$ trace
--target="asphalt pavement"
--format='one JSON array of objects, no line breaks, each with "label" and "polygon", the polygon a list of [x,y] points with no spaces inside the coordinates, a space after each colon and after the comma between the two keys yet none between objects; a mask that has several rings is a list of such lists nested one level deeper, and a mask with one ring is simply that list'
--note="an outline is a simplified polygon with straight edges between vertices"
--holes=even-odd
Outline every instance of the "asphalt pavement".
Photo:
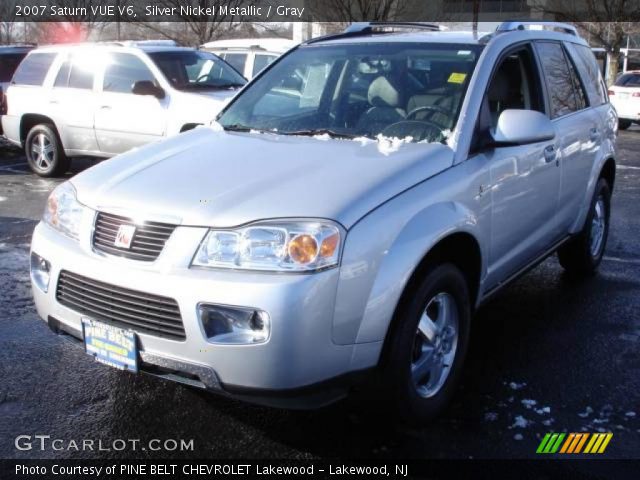
[{"label": "asphalt pavement", "polygon": [[[640,458],[640,153],[640,129],[636,126],[620,134],[617,179],[613,197],[611,231],[604,260],[597,276],[579,283],[569,279],[554,256],[500,293],[477,313],[472,328],[472,340],[462,383],[448,412],[425,428],[390,425],[363,408],[360,400],[349,400],[318,411],[298,412],[256,407],[147,376],[124,373],[96,363],[81,350],[51,332],[35,312],[29,287],[28,252],[31,233],[40,216],[48,194],[61,180],[42,179],[30,173],[20,150],[0,144],[0,458],[82,458],[165,457],[329,459],[380,458],[532,458],[546,432],[614,432],[604,458]],[[143,445],[152,439],[193,440],[193,451],[109,450],[18,450],[13,443],[16,436],[38,434],[69,440],[100,439],[108,449],[115,439],[140,439]],[[70,176],[93,164],[90,159],[74,160]]]}]

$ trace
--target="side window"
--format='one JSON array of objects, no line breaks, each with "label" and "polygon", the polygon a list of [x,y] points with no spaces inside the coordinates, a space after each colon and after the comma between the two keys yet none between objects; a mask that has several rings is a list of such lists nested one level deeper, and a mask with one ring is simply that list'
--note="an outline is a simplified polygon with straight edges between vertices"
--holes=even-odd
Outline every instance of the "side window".
[{"label": "side window", "polygon": [[134,84],[139,81],[149,81],[156,82],[152,73],[142,60],[133,55],[124,53],[114,53],[110,55],[110,59],[105,71],[103,82],[103,91],[117,93],[131,93]]},{"label": "side window", "polygon": [[14,75],[13,79],[13,83],[20,85],[42,86],[42,85],[50,67],[57,55],[56,53],[32,53],[25,58],[20,65]]},{"label": "side window", "polygon": [[254,60],[253,68],[252,72],[252,76],[255,76],[262,70],[276,59],[277,56],[260,54],[256,54]]},{"label": "side window", "polygon": [[57,75],[54,83],[54,87],[67,87],[68,85],[69,75],[71,67],[71,62],[67,60],[61,65]]},{"label": "side window", "polygon": [[572,58],[578,69],[583,73],[582,77],[587,85],[587,89],[589,93],[590,104],[596,106],[601,105],[607,102],[607,93],[603,83],[600,69],[596,59],[591,49],[586,46],[568,43],[567,48]]},{"label": "side window", "polygon": [[544,105],[541,93],[541,81],[530,48],[525,47],[510,54],[502,60],[495,72],[488,88],[483,108],[484,123],[495,127],[499,116],[505,109],[522,109],[539,111],[544,113]]},{"label": "side window", "polygon": [[226,53],[224,56],[224,60],[232,66],[236,70],[241,74],[244,75],[245,64],[247,58],[247,54],[235,53]]},{"label": "side window", "polygon": [[583,85],[579,75],[571,59],[567,58],[568,64],[570,69],[574,87],[576,97],[577,109],[580,110],[586,108],[588,104],[586,93]]},{"label": "side window", "polygon": [[69,72],[68,83],[68,88],[85,89],[89,90],[93,89],[95,67],[95,63],[86,58],[73,57],[71,64],[71,68]]},{"label": "side window", "polygon": [[578,100],[574,87],[574,78],[562,47],[559,43],[551,42],[538,42],[536,46],[543,67],[545,79],[547,83],[551,106],[551,118],[557,118],[568,114],[578,110],[579,107]]}]

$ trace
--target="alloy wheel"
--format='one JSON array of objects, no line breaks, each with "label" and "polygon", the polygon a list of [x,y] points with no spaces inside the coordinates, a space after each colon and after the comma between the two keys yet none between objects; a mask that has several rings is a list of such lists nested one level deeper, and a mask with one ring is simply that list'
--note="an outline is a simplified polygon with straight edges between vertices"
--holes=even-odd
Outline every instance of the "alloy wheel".
[{"label": "alloy wheel", "polygon": [[428,301],[419,321],[413,347],[411,369],[412,380],[418,394],[424,398],[429,398],[438,393],[447,379],[451,371],[455,357],[458,344],[459,320],[459,314],[454,297],[450,293],[441,292],[434,296]]}]

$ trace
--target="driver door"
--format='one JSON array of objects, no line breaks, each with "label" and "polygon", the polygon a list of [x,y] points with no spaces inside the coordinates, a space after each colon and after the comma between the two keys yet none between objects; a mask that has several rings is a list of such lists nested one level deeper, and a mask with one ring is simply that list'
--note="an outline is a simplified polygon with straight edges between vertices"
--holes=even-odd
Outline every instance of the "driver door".
[{"label": "driver door", "polygon": [[144,62],[135,55],[127,53],[111,52],[109,61],[105,68],[101,84],[95,120],[96,136],[100,151],[110,156],[115,155],[164,137],[167,123],[167,109],[170,100],[169,95],[162,99],[149,95],[136,95],[131,92],[135,82],[148,80],[157,83],[153,74]]},{"label": "driver door", "polygon": [[[561,175],[559,165],[556,158],[558,145],[556,139],[527,145],[505,146],[490,149],[483,153],[487,157],[491,178],[489,191],[491,196],[492,210],[490,257],[487,275],[487,284],[490,289],[511,276],[549,249],[559,238],[559,229],[557,219]],[[543,94],[543,84],[531,45],[527,45],[509,53],[503,58],[492,79],[484,99],[484,121],[490,123],[491,128],[495,128],[500,113],[507,109],[528,109],[546,112]]]}]

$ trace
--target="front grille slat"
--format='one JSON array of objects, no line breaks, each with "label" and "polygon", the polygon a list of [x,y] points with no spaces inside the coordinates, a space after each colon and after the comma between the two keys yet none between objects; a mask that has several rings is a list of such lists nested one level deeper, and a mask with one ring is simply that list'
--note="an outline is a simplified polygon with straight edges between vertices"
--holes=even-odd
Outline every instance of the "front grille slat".
[{"label": "front grille slat", "polygon": [[120,249],[113,247],[105,245],[100,245],[99,248],[97,243],[94,243],[94,246],[98,249],[107,253],[109,253],[115,256],[119,256],[135,260],[153,261],[158,256],[145,254],[129,251],[124,252]]},{"label": "front grille slat", "polygon": [[92,318],[136,331],[181,340],[185,339],[185,332],[179,308],[176,301],[170,298],[146,293],[115,286],[65,271],[60,271],[56,295],[58,302],[77,312],[86,314]]},{"label": "front grille slat", "polygon": [[[180,330],[180,327],[176,327],[173,323],[165,322],[144,315],[144,311],[141,316],[135,313],[129,313],[132,309],[126,309],[114,303],[110,304],[100,302],[95,299],[88,298],[72,294],[63,289],[59,293],[61,298],[68,301],[73,302],[86,308],[90,308],[103,315],[107,315],[117,317],[126,321],[135,322],[142,322],[137,325],[148,326],[148,324],[152,324],[161,328],[174,329]],[[112,306],[118,308],[118,313],[114,315]]]},{"label": "front grille slat", "polygon": [[[87,295],[98,296],[105,299],[107,303],[110,301],[118,302],[118,304],[124,303],[128,305],[137,306],[141,305],[140,301],[137,302],[129,297],[115,295],[111,292],[107,293],[94,288],[89,288],[84,286],[69,278],[66,278],[66,285],[61,286],[62,289],[67,289],[71,291],[78,289]],[[155,305],[148,302],[144,303],[146,309],[157,311],[160,313],[179,314],[179,310],[177,308],[173,308],[166,306]],[[168,318],[173,319],[173,315]]]},{"label": "front grille slat", "polygon": [[[136,223],[131,218],[100,212],[96,216],[93,240],[93,245],[95,249],[109,254],[139,261],[153,261],[160,255],[168,239],[175,229],[175,225],[152,222]],[[122,225],[134,225],[136,229],[129,248],[125,248],[114,246],[118,231]]]},{"label": "front grille slat", "polygon": [[98,289],[112,292],[116,294],[133,298],[143,301],[150,301],[156,304],[163,304],[171,306],[175,306],[176,310],[178,310],[178,306],[174,300],[164,297],[135,291],[97,281],[68,272],[65,272],[65,276],[72,281],[78,281],[87,285],[90,285]]}]

